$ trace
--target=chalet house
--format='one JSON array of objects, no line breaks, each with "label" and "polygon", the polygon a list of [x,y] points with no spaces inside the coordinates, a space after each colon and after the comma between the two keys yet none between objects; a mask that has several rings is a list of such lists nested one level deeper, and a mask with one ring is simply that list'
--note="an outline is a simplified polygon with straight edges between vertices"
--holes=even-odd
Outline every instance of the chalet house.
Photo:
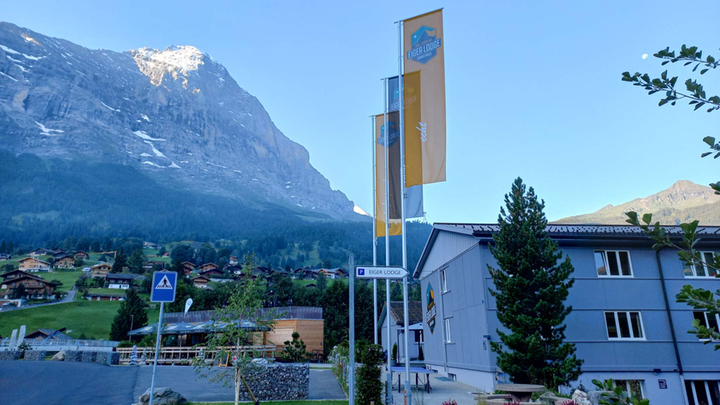
[{"label": "chalet house", "polygon": [[129,289],[135,276],[128,274],[108,273],[106,277],[108,284],[108,288],[113,289]]},{"label": "chalet house", "polygon": [[16,289],[22,284],[25,290],[25,296],[21,298],[40,298],[45,297],[50,298],[54,298],[56,285],[54,283],[46,281],[39,277],[25,273],[26,274],[15,274],[15,276],[4,278],[9,274],[3,275],[4,280],[0,286],[0,298],[9,299],[14,299]]},{"label": "chalet house", "polygon": [[148,264],[152,267],[149,268],[153,268],[157,265],[158,267],[159,265],[161,269],[165,269],[166,267],[166,263],[163,261],[148,261],[147,264]]},{"label": "chalet house", "polygon": [[315,279],[316,277],[317,272],[313,269],[303,269],[303,278],[307,280],[308,279]]},{"label": "chalet house", "polygon": [[235,265],[231,265],[226,267],[226,270],[232,274],[237,275],[242,275],[242,267],[240,266]]},{"label": "chalet house", "polygon": [[54,260],[56,260],[65,257],[67,254],[64,250],[60,249],[52,253]]},{"label": "chalet house", "polygon": [[208,288],[208,281],[209,283],[210,279],[204,276],[200,275],[193,278],[193,285],[198,288]]},{"label": "chalet house", "polygon": [[62,255],[64,256],[55,259],[54,266],[56,268],[74,268],[74,264],[75,260],[73,256],[66,255]]},{"label": "chalet house", "polygon": [[182,265],[184,269],[185,274],[188,275],[195,270],[195,266],[193,263],[186,261],[182,263]]},{"label": "chalet house", "polygon": [[150,249],[159,249],[160,247],[160,245],[150,242],[144,241],[143,244],[144,247]]},{"label": "chalet house", "polygon": [[12,259],[12,255],[8,254],[0,253],[0,261],[6,261]]},{"label": "chalet house", "polygon": [[31,257],[36,257],[49,254],[47,249],[42,248],[38,248],[31,251],[30,251],[28,255]]},{"label": "chalet house", "polygon": [[161,256],[164,258],[169,257],[171,256],[171,252],[167,252],[167,251]]},{"label": "chalet house", "polygon": [[218,269],[218,267],[216,264],[212,263],[208,263],[201,265],[199,268],[200,271],[203,272],[205,271]]},{"label": "chalet house", "polygon": [[33,257],[27,257],[22,259],[18,262],[19,270],[34,272],[42,271],[46,272],[50,270],[50,263]]},{"label": "chalet house", "polygon": [[198,274],[205,277],[218,276],[222,276],[224,273],[218,269],[216,268],[212,269],[211,269],[204,271],[202,271]]},{"label": "chalet house", "polygon": [[229,262],[227,262],[231,265],[235,265],[239,264],[238,257],[233,255],[232,254],[229,258]]},{"label": "chalet house", "polygon": [[29,333],[25,335],[24,339],[33,339],[44,340],[49,338],[49,340],[71,340],[72,338],[64,333],[62,333],[66,331],[66,328],[62,328],[58,330],[52,329],[39,329],[35,331]]},{"label": "chalet house", "polygon": [[93,279],[94,278],[98,277],[105,278],[112,268],[112,266],[106,263],[100,263],[91,267],[92,275]]},{"label": "chalet house", "polygon": [[324,275],[328,278],[336,279],[339,278],[345,278],[349,275],[346,271],[341,268],[335,268],[333,269],[321,269],[317,272]]},{"label": "chalet house", "polygon": [[76,252],[75,252],[73,256],[76,259],[88,260],[89,256],[86,252],[80,251]]}]

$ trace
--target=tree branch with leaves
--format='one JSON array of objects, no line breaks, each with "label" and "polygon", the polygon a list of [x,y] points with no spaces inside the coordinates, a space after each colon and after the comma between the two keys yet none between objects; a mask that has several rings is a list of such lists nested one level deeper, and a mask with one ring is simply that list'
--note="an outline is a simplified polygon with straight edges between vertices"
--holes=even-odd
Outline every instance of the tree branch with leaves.
[{"label": "tree branch with leaves", "polygon": [[[700,240],[697,220],[680,224],[682,233],[679,239],[673,237],[657,222],[653,223],[651,213],[646,213],[640,218],[637,212],[631,211],[626,214],[628,218],[626,222],[639,228],[654,242],[653,248],[657,250],[668,248],[674,249],[685,266],[701,266],[707,269],[714,269],[716,274],[720,273],[720,256],[714,255],[710,261],[696,247]],[[629,82],[648,91],[649,96],[663,91],[664,97],[658,102],[659,107],[668,104],[675,106],[677,101],[686,99],[695,111],[706,106],[708,113],[720,110],[720,97],[716,95],[708,96],[702,84],[690,78],[685,80],[685,90],[679,90],[677,86],[678,76],[670,77],[666,69],[658,78],[652,78],[646,73],[622,73],[622,81]],[[692,72],[696,72],[700,68],[700,76],[711,70],[717,69],[720,64],[713,56],[709,55],[703,60],[701,51],[695,46],[682,45],[680,52],[670,51],[669,47],[654,54],[656,58],[663,60],[662,65],[681,62],[686,66],[694,65]],[[708,316],[713,316],[720,311],[720,301],[715,298],[712,291],[685,285],[676,296],[676,301],[706,311]],[[720,342],[720,333],[714,328],[709,328],[696,319],[693,322],[693,329],[688,332],[696,335],[701,339],[708,339],[705,343]],[[707,136],[702,139],[709,146],[711,151],[702,153],[701,159],[714,154],[714,159],[720,158],[720,144],[711,136]],[[720,182],[709,184],[720,196]],[[715,350],[720,349],[720,344],[715,344]],[[714,294],[720,297],[720,289]]]}]

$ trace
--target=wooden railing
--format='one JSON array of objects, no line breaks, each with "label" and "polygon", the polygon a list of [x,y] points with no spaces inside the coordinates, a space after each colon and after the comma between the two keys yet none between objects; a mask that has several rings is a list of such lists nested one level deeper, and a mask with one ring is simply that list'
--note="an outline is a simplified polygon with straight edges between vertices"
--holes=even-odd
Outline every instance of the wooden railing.
[{"label": "wooden railing", "polygon": [[[203,354],[206,363],[210,364],[214,362],[217,351],[211,351],[204,347],[161,347],[158,359],[158,364],[174,364],[178,365],[187,364],[191,364],[191,360]],[[240,354],[250,354],[255,357],[266,358],[274,358],[278,347],[272,345],[254,345],[240,347]],[[129,364],[132,351],[131,347],[116,348],[116,350],[120,355],[120,364]],[[146,348],[145,354],[149,365],[154,359],[154,348]],[[138,362],[143,354],[143,348],[137,348]],[[228,347],[224,349],[230,352],[234,352],[235,347]]]}]

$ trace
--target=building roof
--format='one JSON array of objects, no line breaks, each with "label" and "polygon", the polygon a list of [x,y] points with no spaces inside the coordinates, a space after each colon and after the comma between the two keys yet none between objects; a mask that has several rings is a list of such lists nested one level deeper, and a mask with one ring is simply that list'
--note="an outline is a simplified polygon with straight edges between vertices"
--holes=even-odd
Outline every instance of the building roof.
[{"label": "building roof", "polygon": [[39,279],[43,279],[42,278],[29,273],[22,270],[13,270],[13,271],[5,273],[1,275],[0,276],[1,277],[5,280],[12,276],[12,277],[16,277],[24,276],[31,277]]},{"label": "building roof", "polygon": [[136,277],[135,276],[130,274],[114,273],[109,273],[106,277],[106,279],[111,280],[109,279],[124,280],[132,280]]},{"label": "building roof", "polygon": [[205,282],[210,281],[210,279],[202,275],[198,275],[198,276],[192,278],[193,281],[199,280],[201,279],[207,281]]},{"label": "building roof", "polygon": [[51,335],[53,340],[69,340],[73,338],[63,333],[67,328],[63,328],[59,330],[42,328],[26,334],[24,338],[26,339],[41,338],[46,338]]},{"label": "building roof", "polygon": [[31,257],[27,257],[22,259],[21,259],[17,262],[23,262],[29,260],[35,260],[35,261],[43,263],[49,265],[49,262],[44,261],[36,258]]},{"label": "building roof", "polygon": [[[412,325],[423,322],[422,303],[421,301],[408,301],[409,317],[409,324]],[[390,314],[397,325],[404,325],[404,308],[403,301],[390,301]],[[379,325],[383,324],[385,317],[385,306],[383,306],[378,323]]]},{"label": "building roof", "polygon": [[[632,225],[612,225],[590,224],[583,225],[567,224],[549,224],[546,229],[550,237],[557,240],[576,240],[583,239],[590,240],[595,239],[616,240],[620,239],[625,240],[645,241],[653,244],[644,231]],[[413,273],[413,278],[418,278],[434,242],[440,232],[448,232],[462,234],[480,239],[485,238],[492,238],[492,234],[499,232],[499,224],[467,223],[434,223],[433,228],[416,267]],[[700,239],[710,239],[720,241],[720,226],[706,226],[696,229]],[[680,226],[661,226],[671,238],[680,238],[683,232]]]}]

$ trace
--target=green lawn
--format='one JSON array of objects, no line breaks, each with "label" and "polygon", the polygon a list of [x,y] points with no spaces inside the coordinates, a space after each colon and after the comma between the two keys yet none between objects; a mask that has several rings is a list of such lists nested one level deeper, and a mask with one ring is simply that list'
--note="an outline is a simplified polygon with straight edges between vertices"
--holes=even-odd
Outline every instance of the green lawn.
[{"label": "green lawn", "polygon": [[[4,337],[9,336],[13,329],[17,329],[24,324],[29,332],[42,328],[59,329],[64,327],[69,330],[68,335],[78,339],[83,332],[88,338],[103,339],[109,339],[110,326],[122,301],[88,301],[79,297],[76,302],[5,312],[0,312],[0,335]],[[158,308],[151,308],[147,310],[149,323],[157,322],[158,314]]]},{"label": "green lawn", "polygon": [[75,282],[83,275],[83,271],[59,271],[51,273],[41,273],[42,278],[48,281],[58,280],[63,283],[57,290],[61,292],[66,292],[71,289]]}]

